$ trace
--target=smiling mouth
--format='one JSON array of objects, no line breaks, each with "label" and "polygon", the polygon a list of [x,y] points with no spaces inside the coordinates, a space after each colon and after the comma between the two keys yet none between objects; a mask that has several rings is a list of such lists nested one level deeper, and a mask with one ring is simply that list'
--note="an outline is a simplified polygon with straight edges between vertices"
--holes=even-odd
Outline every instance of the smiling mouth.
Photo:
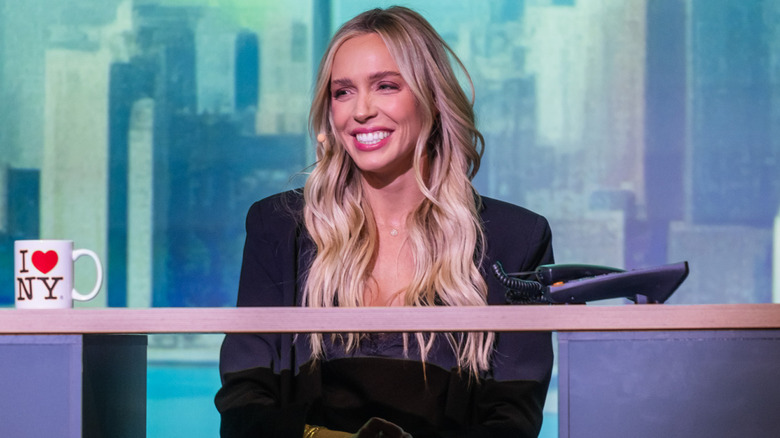
[{"label": "smiling mouth", "polygon": [[355,135],[356,138],[359,143],[367,145],[370,145],[378,143],[389,136],[391,133],[388,131],[375,131],[368,133],[359,133]]}]

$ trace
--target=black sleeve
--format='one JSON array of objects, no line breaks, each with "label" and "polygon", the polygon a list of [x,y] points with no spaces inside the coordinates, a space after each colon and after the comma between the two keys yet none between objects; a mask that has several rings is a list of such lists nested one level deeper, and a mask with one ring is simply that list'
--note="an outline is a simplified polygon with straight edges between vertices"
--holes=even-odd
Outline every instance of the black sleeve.
[{"label": "black sleeve", "polygon": [[[306,408],[285,403],[285,381],[290,379],[291,334],[228,334],[224,339],[220,354],[220,370],[222,386],[215,398],[215,404],[221,415],[221,437],[302,437]],[[290,306],[295,304],[295,226],[284,206],[277,198],[257,202],[250,208],[246,222],[247,235],[244,249],[238,295],[238,306]]]}]

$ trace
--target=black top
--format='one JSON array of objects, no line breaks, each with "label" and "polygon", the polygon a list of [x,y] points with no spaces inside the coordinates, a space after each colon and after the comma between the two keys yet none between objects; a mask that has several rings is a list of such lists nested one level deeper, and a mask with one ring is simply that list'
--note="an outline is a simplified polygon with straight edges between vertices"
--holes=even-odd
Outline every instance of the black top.
[{"label": "black top", "polygon": [[[221,350],[220,367],[223,385],[214,400],[222,416],[221,433],[223,437],[268,437],[301,438],[306,423],[354,433],[370,417],[380,417],[397,424],[416,438],[433,437],[537,437],[541,426],[542,414],[553,363],[550,332],[497,332],[491,368],[476,380],[457,370],[455,356],[443,336],[439,336],[423,368],[414,335],[408,336],[408,349],[405,355],[402,334],[371,334],[362,340],[358,349],[348,354],[326,334],[325,358],[316,365],[311,364],[308,337],[285,334],[230,334],[226,336]],[[299,306],[303,274],[310,265],[314,252],[314,245],[306,233],[302,221],[303,196],[297,191],[276,195],[257,202],[250,208],[246,222],[247,233],[238,296],[238,306]],[[550,228],[545,218],[518,206],[483,197],[481,214],[486,234],[486,258],[481,269],[488,285],[488,304],[505,305],[505,289],[492,277],[489,267],[499,260],[508,271],[526,271],[553,262]]]}]

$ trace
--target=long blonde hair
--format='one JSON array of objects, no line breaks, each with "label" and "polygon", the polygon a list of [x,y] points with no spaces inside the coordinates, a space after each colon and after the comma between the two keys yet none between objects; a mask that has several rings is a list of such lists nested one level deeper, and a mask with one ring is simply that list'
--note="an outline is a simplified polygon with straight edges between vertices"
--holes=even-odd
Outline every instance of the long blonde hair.
[{"label": "long blonde hair", "polygon": [[[426,20],[416,12],[402,7],[366,11],[346,23],[336,32],[320,64],[309,120],[311,135],[326,133],[328,140],[317,145],[317,162],[304,188],[304,219],[307,230],[316,245],[317,251],[305,281],[303,302],[308,307],[362,306],[368,279],[371,275],[378,239],[375,220],[370,206],[364,197],[358,169],[333,133],[331,115],[330,76],[334,57],[341,44],[353,37],[374,32],[382,38],[421,108],[422,129],[415,148],[413,166],[417,183],[425,199],[407,218],[408,238],[415,266],[412,281],[402,297],[405,306],[481,306],[487,304],[487,286],[479,270],[484,254],[484,234],[479,214],[479,198],[471,182],[479,167],[485,140],[476,128],[473,107],[473,84],[471,100],[464,93],[450,63],[450,55],[471,82],[465,68],[455,54]],[[459,366],[475,372],[488,369],[494,333],[445,334],[456,353]],[[416,333],[421,355],[424,362],[436,335]],[[312,354],[315,359],[322,356],[322,336],[314,333],[311,337]],[[345,341],[348,350],[357,346],[360,335],[350,333]]]}]

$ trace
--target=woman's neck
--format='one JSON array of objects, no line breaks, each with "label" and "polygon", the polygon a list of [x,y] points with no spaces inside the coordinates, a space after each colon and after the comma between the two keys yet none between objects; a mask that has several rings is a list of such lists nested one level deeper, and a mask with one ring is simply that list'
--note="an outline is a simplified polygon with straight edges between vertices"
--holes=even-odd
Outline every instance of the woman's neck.
[{"label": "woman's neck", "polygon": [[[416,178],[416,174],[413,165],[402,173],[393,175],[385,175],[369,173],[361,174],[364,195],[370,206],[377,224],[389,226],[396,228],[403,227],[409,214],[417,208],[424,199]],[[427,162],[423,161],[423,170],[424,178],[427,178]]]},{"label": "woman's neck", "polygon": [[407,217],[423,200],[424,196],[412,175],[408,178],[397,178],[388,184],[375,184],[369,179],[363,178],[363,189],[365,197],[369,204],[378,226],[386,226],[398,229],[404,226]]}]

